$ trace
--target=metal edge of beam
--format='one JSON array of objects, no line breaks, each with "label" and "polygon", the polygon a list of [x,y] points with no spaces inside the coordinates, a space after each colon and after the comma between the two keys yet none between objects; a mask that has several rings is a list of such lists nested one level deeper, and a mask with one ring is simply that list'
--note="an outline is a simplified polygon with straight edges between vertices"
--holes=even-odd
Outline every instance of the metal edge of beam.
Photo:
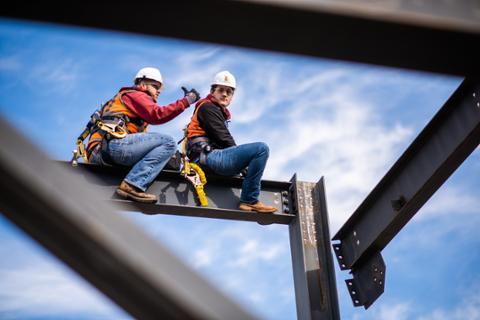
[{"label": "metal edge of beam", "polygon": [[[186,179],[182,177],[178,171],[164,170],[158,175],[148,190],[157,195],[160,200],[152,204],[136,203],[119,198],[114,191],[130,169],[126,167],[108,167],[86,164],[81,164],[73,169],[69,163],[62,161],[56,162],[67,168],[80,179],[90,184],[98,185],[107,192],[111,192],[111,196],[105,199],[113,201],[126,209],[124,210],[137,211],[150,215],[159,214],[165,214],[195,217],[257,222],[262,225],[266,225],[274,223],[283,224],[288,224],[295,215],[294,212],[290,212],[288,191],[291,186],[290,182],[262,180],[261,185],[260,199],[277,207],[278,211],[273,214],[265,214],[238,210],[238,195],[241,191],[244,178],[221,176],[207,173],[206,195],[210,199],[208,207],[201,207],[194,194],[194,189]],[[93,174],[96,180],[89,174]]]},{"label": "metal edge of beam", "polygon": [[252,319],[253,316],[228,299],[206,281],[195,273],[159,243],[145,234],[142,230],[114,212],[115,208],[102,200],[102,192],[87,185],[77,182],[68,171],[51,161],[24,138],[8,123],[0,117],[0,172],[2,176],[0,183],[0,209],[4,215],[129,313],[136,318],[148,319],[153,318],[218,319]]},{"label": "metal edge of beam", "polygon": [[292,179],[292,197],[296,199],[292,202],[297,204],[297,217],[289,224],[289,231],[297,311],[297,319],[334,320],[340,318],[335,276],[332,253],[330,249],[330,238],[324,184],[323,178],[317,183],[302,182],[296,181],[296,175]]},{"label": "metal edge of beam", "polygon": [[[309,8],[294,7],[238,1],[181,1],[152,3],[145,7],[136,8],[137,14],[126,21],[117,17],[129,10],[130,5],[120,3],[113,6],[109,3],[96,3],[74,2],[62,7],[50,1],[24,6],[12,6],[0,8],[0,16],[122,31],[231,45],[358,62],[456,75],[468,76],[480,74],[480,64],[476,57],[480,56],[479,32],[470,32],[407,24],[390,20],[382,21],[363,15],[355,16],[337,13],[326,10],[313,10]],[[215,9],[215,15],[228,17],[228,22],[220,23],[218,19],[209,19],[212,5]],[[159,26],[157,12],[162,12],[162,24]],[[178,12],[189,19],[179,18]],[[244,27],[248,20],[248,28]]]},{"label": "metal edge of beam", "polygon": [[[103,166],[91,164],[79,163],[78,168],[85,170],[93,174],[104,173],[112,175],[124,176],[129,172],[130,168],[118,166]],[[243,178],[232,176],[223,176],[207,173],[208,181],[210,183],[220,184],[227,187],[241,187],[243,182]],[[261,181],[262,188],[285,190],[289,190],[292,182],[285,181],[265,180]],[[169,169],[163,169],[155,180],[161,180],[165,179],[180,180],[180,171],[177,171]],[[55,161],[58,163],[66,167],[71,168],[71,163],[64,161]]]},{"label": "metal edge of beam", "polygon": [[277,224],[289,224],[296,215],[290,214],[283,214],[281,213],[269,214],[253,212],[247,212],[239,210],[231,210],[215,208],[176,205],[162,204],[149,204],[134,202],[123,200],[111,200],[121,206],[124,210],[135,211],[137,210],[145,214],[162,214],[182,216],[219,219],[228,220],[243,221],[256,222],[262,225]]},{"label": "metal edge of beam", "polygon": [[[477,147],[480,142],[480,81],[476,79],[466,79],[422,131],[332,239],[341,242],[332,244],[341,270],[351,269],[354,275],[371,279],[357,279],[359,284],[373,285],[374,280],[384,276],[384,267],[383,274],[374,274],[372,270],[373,266],[370,260],[381,251],[408,222],[434,193]],[[371,298],[383,292],[383,287],[370,288],[371,297],[364,297],[369,305],[373,302]],[[376,263],[378,271],[383,262],[380,256]]]}]

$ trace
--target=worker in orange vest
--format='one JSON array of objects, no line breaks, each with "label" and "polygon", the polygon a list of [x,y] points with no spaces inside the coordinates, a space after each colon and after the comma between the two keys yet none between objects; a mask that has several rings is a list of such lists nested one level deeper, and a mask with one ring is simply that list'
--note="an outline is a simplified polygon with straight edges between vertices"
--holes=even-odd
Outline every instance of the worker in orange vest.
[{"label": "worker in orange vest", "polygon": [[229,71],[223,71],[216,74],[211,84],[210,94],[205,98],[198,101],[195,107],[195,111],[187,128],[187,155],[191,161],[194,161],[218,174],[230,176],[245,172],[240,199],[239,209],[246,211],[254,211],[262,213],[272,213],[276,211],[275,207],[266,205],[259,201],[259,197],[261,186],[261,180],[269,155],[269,147],[261,141],[237,146],[226,124],[230,119],[230,113],[228,107],[232,101],[236,87],[235,77]]},{"label": "worker in orange vest", "polygon": [[99,124],[91,132],[86,152],[90,163],[104,165],[119,165],[132,167],[115,192],[123,198],[146,203],[153,203],[157,201],[157,196],[145,192],[176,151],[176,141],[168,134],[146,132],[147,126],[165,123],[173,119],[201,97],[195,89],[187,90],[183,87],[184,97],[166,106],[157,105],[157,100],[164,86],[162,75],[157,68],[147,67],[139,70],[135,77],[133,86],[121,88],[117,94],[99,110]]}]

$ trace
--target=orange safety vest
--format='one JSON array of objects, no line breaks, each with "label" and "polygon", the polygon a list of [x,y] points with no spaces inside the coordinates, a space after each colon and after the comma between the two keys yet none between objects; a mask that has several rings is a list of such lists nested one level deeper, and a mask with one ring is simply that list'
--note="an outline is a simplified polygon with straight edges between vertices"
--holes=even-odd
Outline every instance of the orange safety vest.
[{"label": "orange safety vest", "polygon": [[210,102],[208,100],[204,100],[197,106],[196,107],[194,113],[188,126],[187,127],[187,140],[193,137],[203,136],[207,135],[205,131],[200,125],[197,114],[201,106],[203,106],[206,102]]},{"label": "orange safety vest", "polygon": [[[121,119],[125,122],[126,129],[129,134],[142,132],[146,132],[147,123],[143,122],[145,121],[139,117],[128,108],[122,100],[123,95],[131,92],[135,92],[137,90],[123,90],[116,94],[114,98],[113,98],[104,105],[101,111],[101,118],[116,118]],[[90,155],[92,150],[103,140],[105,133],[101,130],[93,130],[89,140],[87,150],[87,154]]]}]

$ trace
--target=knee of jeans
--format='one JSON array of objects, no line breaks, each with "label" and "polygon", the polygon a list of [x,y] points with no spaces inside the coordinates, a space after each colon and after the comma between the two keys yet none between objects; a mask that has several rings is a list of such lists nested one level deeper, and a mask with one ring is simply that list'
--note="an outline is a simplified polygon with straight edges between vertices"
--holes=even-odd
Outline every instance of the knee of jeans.
[{"label": "knee of jeans", "polygon": [[262,142],[257,142],[258,148],[259,153],[266,153],[267,157],[269,154],[269,147],[266,143]]},{"label": "knee of jeans", "polygon": [[176,150],[177,146],[177,144],[173,137],[169,136],[168,136],[167,140],[166,138],[163,144],[164,145],[166,149],[170,150],[173,154]]}]

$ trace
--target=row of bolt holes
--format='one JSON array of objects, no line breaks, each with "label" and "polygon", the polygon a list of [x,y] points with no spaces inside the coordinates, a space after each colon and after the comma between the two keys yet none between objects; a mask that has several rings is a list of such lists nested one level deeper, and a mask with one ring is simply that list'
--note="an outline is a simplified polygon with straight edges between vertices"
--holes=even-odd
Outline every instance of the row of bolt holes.
[{"label": "row of bolt holes", "polygon": [[[338,259],[342,260],[343,258],[343,256],[342,255],[338,255]],[[357,247],[360,243],[360,241],[358,238],[356,241]],[[341,266],[343,268],[347,267],[346,266],[346,265],[342,263]],[[353,232],[354,237],[356,237],[356,231]],[[334,248],[338,251],[340,248],[338,247]]]},{"label": "row of bolt holes", "polygon": [[[480,108],[480,102],[477,102],[476,104],[477,108]],[[474,99],[476,97],[476,93],[474,91],[473,95]]]},{"label": "row of bolt holes", "polygon": [[[356,295],[356,291],[355,290],[351,290],[351,293],[353,296]],[[356,299],[354,300],[355,304],[359,304],[360,303],[359,300]],[[350,287],[354,284],[351,282],[352,281],[348,282],[348,286],[350,286]],[[376,283],[377,279],[375,276],[373,279],[374,283],[375,281]],[[383,282],[381,281],[379,281],[379,285],[382,285]],[[373,270],[376,272],[379,270],[376,268]],[[383,271],[380,271],[380,274],[383,275]]]}]

